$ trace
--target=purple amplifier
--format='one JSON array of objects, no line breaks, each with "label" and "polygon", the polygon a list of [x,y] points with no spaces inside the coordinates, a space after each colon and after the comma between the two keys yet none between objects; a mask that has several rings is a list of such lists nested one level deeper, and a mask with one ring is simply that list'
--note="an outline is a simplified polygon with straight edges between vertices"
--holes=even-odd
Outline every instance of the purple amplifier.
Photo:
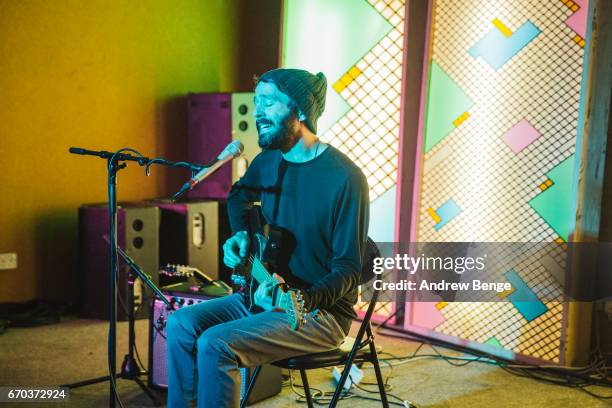
[{"label": "purple amplifier", "polygon": [[253,114],[253,93],[194,93],[188,95],[188,158],[190,162],[206,164],[215,158],[230,143],[234,140],[239,140],[244,146],[244,151],[241,157],[234,159],[231,164],[224,165],[206,179],[200,183],[191,191],[186,194],[188,198],[220,199],[226,199],[231,187],[245,172],[249,164],[260,151],[257,141],[258,137]]},{"label": "purple amplifier", "polygon": [[[82,297],[81,302],[83,316],[89,318],[108,319],[110,294],[109,289],[109,244],[103,239],[109,232],[108,209],[107,204],[85,204],[78,209],[79,229],[79,284]],[[117,214],[117,226],[118,244],[143,270],[151,276],[154,283],[158,284],[159,233],[160,213],[158,208],[152,204],[119,202]],[[120,261],[117,279],[117,318],[121,321],[128,320],[128,312],[122,305],[127,304],[129,292],[128,280],[129,270],[124,263]],[[151,290],[139,279],[134,280],[134,303],[136,319],[148,318],[148,308],[144,306],[145,299],[151,297]]]},{"label": "purple amplifier", "polygon": [[[175,310],[185,307],[190,307],[216,298],[220,294],[204,293],[196,287],[191,289],[186,287],[177,285],[177,291],[163,291],[173,305],[170,309],[165,303],[158,299],[152,303],[149,328],[149,354],[148,383],[150,387],[161,390],[168,389],[168,375],[166,333],[166,325],[168,317]],[[249,399],[249,405],[277,394],[281,391],[281,369],[271,365],[264,365]],[[241,395],[246,394],[246,386],[253,370],[245,367],[240,369],[242,382]]]}]

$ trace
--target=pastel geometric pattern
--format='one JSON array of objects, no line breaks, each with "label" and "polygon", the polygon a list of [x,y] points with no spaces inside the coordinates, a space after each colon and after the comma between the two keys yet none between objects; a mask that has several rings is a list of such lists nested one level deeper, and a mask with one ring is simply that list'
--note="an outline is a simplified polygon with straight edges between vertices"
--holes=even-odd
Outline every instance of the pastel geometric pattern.
[{"label": "pastel geometric pattern", "polygon": [[482,343],[490,348],[485,347],[484,351],[490,353],[492,352],[500,357],[508,360],[512,360],[516,357],[514,353],[504,349],[504,347],[497,337],[491,337]]},{"label": "pastel geometric pattern", "polygon": [[515,291],[516,289],[511,287],[511,288],[502,292],[497,293],[496,296],[502,299],[506,298],[507,297]]},{"label": "pastel geometric pattern", "polygon": [[410,305],[410,312],[413,320],[412,320],[415,325],[429,329],[433,329],[437,327],[446,320],[438,308],[436,302],[415,302]]},{"label": "pastel geometric pattern", "polygon": [[497,28],[498,28],[501,33],[506,37],[508,38],[512,36],[512,31],[502,22],[498,19],[496,17],[493,21],[493,25]]},{"label": "pastel geometric pattern", "polygon": [[544,181],[544,182],[540,184],[539,188],[543,191],[547,189],[553,185],[554,185],[554,182],[550,179],[548,179]]},{"label": "pastel geometric pattern", "polygon": [[[584,41],[567,26],[566,20],[581,8],[571,0],[536,1],[532,0],[437,0],[432,2],[429,59],[430,65],[437,64],[472,101],[472,106],[457,113],[446,123],[451,123],[465,111],[470,115],[437,144],[432,144],[422,157],[414,235],[416,242],[559,242],[560,254],[554,256],[555,263],[564,268],[566,254],[561,249],[566,240],[572,214],[563,209],[573,200],[573,192],[566,188],[569,177],[561,177],[550,171],[575,154],[583,73],[586,68],[583,48],[574,43]],[[547,285],[542,285],[542,274],[551,268],[551,264],[536,262],[530,267],[517,263],[521,279],[541,300],[546,299],[547,311],[529,322],[507,298],[517,291],[517,287],[481,302],[449,302],[440,310],[445,320],[432,330],[431,337],[444,336],[459,344],[485,343],[492,338],[497,339],[503,348],[485,345],[487,352],[509,359],[528,357],[555,363],[563,363],[562,329],[567,319],[567,306],[561,293],[557,298],[552,297]],[[524,118],[542,135],[517,154],[500,138]],[[445,202],[450,197],[461,206],[461,214],[443,228],[435,230],[437,212],[432,205]],[[537,37],[512,56],[508,47],[527,20],[537,28]],[[475,49],[484,54],[475,58],[469,51],[492,30],[498,33],[500,48],[491,50]],[[432,122],[425,115],[421,142],[425,148],[426,128]],[[482,56],[487,53],[499,54],[488,58],[501,69],[496,69]],[[555,195],[550,204],[539,205],[550,194]],[[411,315],[406,314],[406,328],[411,329]],[[438,110],[437,105],[427,104],[426,110]],[[566,212],[563,216],[552,215],[553,211]],[[430,84],[426,83],[427,95],[431,94]],[[568,40],[568,35],[575,35],[578,39]],[[499,270],[500,275],[511,268]]]},{"label": "pastel geometric pattern", "polygon": [[474,58],[481,57],[496,70],[500,68],[505,64],[536,37],[540,34],[540,30],[530,21],[527,21],[517,30],[510,35],[503,29],[500,29],[499,24],[494,24],[493,28],[469,50],[469,54]]},{"label": "pastel geometric pattern", "polygon": [[453,199],[450,199],[445,202],[437,209],[435,210],[435,214],[437,217],[437,222],[434,227],[436,231],[440,230],[444,226],[452,220],[461,213],[461,209],[458,205]]},{"label": "pastel geometric pattern", "polygon": [[502,348],[502,346],[498,339],[496,337],[492,337],[490,338],[483,343],[486,344],[501,348]]},{"label": "pastel geometric pattern", "polygon": [[443,139],[447,136],[468,117],[467,112],[474,103],[462,89],[436,62],[432,60],[430,68],[429,86],[427,98],[426,123],[424,142],[424,151],[428,152]]},{"label": "pastel geometric pattern", "polygon": [[547,307],[537,296],[533,290],[523,281],[515,270],[510,270],[504,274],[507,280],[516,288],[515,292],[509,295],[507,299],[511,302],[526,320],[530,322],[548,311]]},{"label": "pastel geometric pattern", "polygon": [[339,94],[357,78],[362,72],[358,67],[354,66],[350,70],[342,76],[333,86],[333,89]]},{"label": "pastel geometric pattern", "polygon": [[568,200],[572,193],[574,171],[574,156],[572,155],[563,161],[551,170],[546,173],[547,177],[554,182],[554,184],[530,200],[529,204],[563,240],[567,242],[569,233],[569,224],[571,215],[570,211],[571,209],[570,200]]},{"label": "pastel geometric pattern", "polygon": [[565,20],[565,24],[570,28],[578,35],[583,39],[587,38],[586,37],[586,29],[588,13],[589,0],[570,0],[565,2],[566,6],[570,7],[574,12],[572,15]]},{"label": "pastel geometric pattern", "polygon": [[[396,186],[399,151],[400,115],[404,17],[405,1],[387,0],[348,1],[345,6],[368,7],[368,14],[373,13],[377,15],[371,23],[357,19],[351,19],[352,30],[370,30],[369,24],[379,25],[378,18],[385,21],[384,27],[368,38],[376,44],[370,43],[365,53],[353,54],[355,58],[335,77],[329,77],[333,84],[333,92],[346,103],[348,110],[321,135],[322,140],[331,144],[343,152],[361,168],[367,179],[370,190],[369,194],[371,202],[386,194]],[[386,235],[389,236],[395,220],[395,200],[387,199],[377,205],[377,214],[385,213],[384,222],[389,222]],[[373,223],[379,224],[383,219],[376,218]],[[353,40],[343,46],[352,46]],[[325,2],[331,7],[332,2]]]},{"label": "pastel geometric pattern", "polygon": [[427,209],[427,210],[429,214],[435,223],[440,223],[442,219],[432,207],[431,207]]},{"label": "pastel geometric pattern", "polygon": [[390,189],[374,200],[370,202],[370,223],[368,231],[368,236],[376,242],[394,242],[395,224],[395,216],[394,212],[389,210],[394,207],[396,198],[396,188],[395,186]]},{"label": "pastel geometric pattern", "polygon": [[423,167],[423,172],[426,173],[434,168],[438,165],[443,163],[452,153],[451,147],[447,145],[444,145],[437,149],[429,155],[428,159],[424,162]]},{"label": "pastel geometric pattern", "polygon": [[[285,12],[285,25],[283,43],[290,45],[283,48],[283,66],[293,68],[299,67],[315,73],[323,71],[328,80],[328,91],[325,111],[317,125],[321,133],[328,129],[352,108],[332,87],[340,78],[391,31],[393,27],[381,14],[366,1],[342,0],[329,1],[325,0],[288,0],[284,2]],[[316,22],[316,24],[303,24],[304,21]]]},{"label": "pastel geometric pattern", "polygon": [[502,137],[502,140],[516,155],[540,137],[541,133],[530,124],[528,120],[523,119],[506,132]]},{"label": "pastel geometric pattern", "polygon": [[[323,72],[329,80],[325,112],[318,122],[318,130],[322,140],[334,146],[347,155],[364,173],[368,181],[371,206],[371,223],[377,227],[370,230],[378,237],[386,241],[393,241],[396,209],[395,196],[399,151],[400,121],[400,110],[402,86],[405,0],[285,0],[284,5],[284,23],[282,47],[282,67],[298,67],[314,72]],[[377,303],[373,318],[390,316],[393,311],[394,303],[381,301]],[[357,303],[356,309],[367,308],[367,303]]]}]

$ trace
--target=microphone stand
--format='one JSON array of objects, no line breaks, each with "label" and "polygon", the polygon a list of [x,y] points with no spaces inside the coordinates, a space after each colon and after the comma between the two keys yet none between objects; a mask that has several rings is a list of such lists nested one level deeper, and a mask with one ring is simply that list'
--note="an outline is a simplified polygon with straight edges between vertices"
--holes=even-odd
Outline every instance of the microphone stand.
[{"label": "microphone stand", "polygon": [[[116,387],[116,377],[138,380],[129,367],[123,367],[122,373],[116,374],[116,324],[117,320],[116,307],[117,294],[116,289],[116,281],[118,274],[118,254],[125,255],[118,246],[116,225],[117,221],[117,203],[116,184],[118,171],[127,167],[126,161],[135,161],[141,166],[145,166],[146,174],[149,175],[151,165],[156,164],[172,167],[181,167],[190,169],[193,176],[205,166],[186,162],[173,162],[160,158],[151,159],[143,156],[131,149],[122,149],[116,152],[100,151],[94,151],[81,148],[70,147],[69,153],[75,154],[96,156],[107,160],[108,178],[108,205],[110,249],[109,254],[109,305],[108,362],[109,376],[102,377],[73,384],[65,385],[68,389],[110,380],[109,393],[109,407],[114,408],[118,399]],[[140,276],[141,270],[126,254],[124,259],[128,264],[154,292],[163,301],[169,304],[167,300],[144,273]],[[140,381],[136,381],[156,404],[161,405]],[[129,301],[129,307],[133,309],[133,292]],[[130,330],[130,341],[133,341],[133,326]],[[134,152],[138,156],[122,153],[124,151]],[[130,319],[133,320],[133,310],[129,310]],[[128,365],[134,362],[132,357],[132,361],[127,361]],[[131,356],[133,343],[130,347]]]},{"label": "microphone stand", "polygon": [[[145,374],[138,365],[134,357],[135,347],[135,326],[134,303],[134,284],[137,275],[152,291],[156,297],[164,302],[168,307],[172,309],[173,305],[153,282],[148,274],[144,272],[136,262],[124,252],[120,246],[117,246],[117,251],[125,263],[130,267],[131,271],[129,278],[129,299],[128,303],[129,327],[129,334],[128,353],[124,357],[121,372],[119,376],[124,379],[129,379],[134,380],[149,397],[157,407],[162,404],[155,395],[140,379],[140,375]],[[110,241],[108,240],[108,236],[104,236],[105,241],[110,245]]]}]

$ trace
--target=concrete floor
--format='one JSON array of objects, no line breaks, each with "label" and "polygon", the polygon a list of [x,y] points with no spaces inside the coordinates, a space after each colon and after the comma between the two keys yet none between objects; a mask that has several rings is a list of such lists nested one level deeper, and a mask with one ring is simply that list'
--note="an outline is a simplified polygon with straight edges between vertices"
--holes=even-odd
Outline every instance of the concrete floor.
[{"label": "concrete floor", "polygon": [[[384,364],[383,375],[393,374],[389,382],[392,387],[390,393],[424,408],[469,407],[611,407],[612,403],[599,400],[575,389],[542,383],[509,374],[494,365],[475,363],[462,367],[455,367],[439,359],[416,359],[393,367],[392,371]],[[65,317],[60,324],[24,329],[11,328],[4,335],[0,335],[0,386],[52,386],[107,375],[106,352],[108,323],[102,321]],[[73,390],[69,404],[5,404],[1,406],[103,407],[108,405],[108,382]],[[118,380],[118,388],[125,407],[149,407],[153,404],[133,381]],[[408,355],[416,349],[418,343],[379,335],[376,340],[383,350],[398,355]],[[295,406],[306,406],[296,401],[296,396],[287,384],[279,395],[254,405],[259,408],[271,408]],[[137,343],[143,363],[148,364],[148,320],[139,320],[136,325]],[[328,391],[334,390],[329,370],[314,370],[309,372],[310,386]],[[127,349],[127,323],[121,321],[118,325],[117,362],[118,368]],[[352,398],[338,404],[355,408],[380,406],[380,402]],[[374,371],[366,366],[364,382],[374,382]],[[612,390],[596,387],[591,390],[606,395],[612,394]],[[419,353],[431,354],[432,350],[424,346]],[[445,354],[459,356],[458,352],[442,349]],[[299,383],[299,373],[294,373],[294,379]],[[361,395],[377,396],[360,392]]]}]

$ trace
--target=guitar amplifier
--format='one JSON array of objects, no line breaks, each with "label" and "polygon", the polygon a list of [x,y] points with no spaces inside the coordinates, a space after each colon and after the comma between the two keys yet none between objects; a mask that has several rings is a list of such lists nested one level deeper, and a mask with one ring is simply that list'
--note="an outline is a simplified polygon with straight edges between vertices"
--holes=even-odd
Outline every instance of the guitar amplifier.
[{"label": "guitar amplifier", "polygon": [[[219,279],[229,283],[229,270],[223,263],[223,256],[222,245],[231,235],[228,218],[226,203],[222,201],[206,200],[197,200],[173,203],[169,200],[159,199],[146,202],[158,207],[160,212],[159,237],[159,265],[174,264],[187,265],[197,268],[213,279]],[[176,282],[167,280],[162,276],[159,281],[161,286]]]},{"label": "guitar amplifier", "polygon": [[197,163],[208,163],[218,155],[232,140],[239,140],[244,146],[243,154],[238,158],[232,160],[231,166],[227,165],[220,168],[213,174],[186,194],[188,198],[226,199],[233,183],[237,181],[246,171],[249,164],[261,150],[258,145],[258,135],[253,114],[254,110],[254,93],[194,93],[188,95],[188,160]]},{"label": "guitar amplifier", "polygon": [[[103,319],[108,319],[109,303],[109,244],[102,238],[109,232],[108,209],[107,204],[88,204],[80,207],[78,211],[79,223],[79,261],[82,313],[84,317]],[[159,209],[154,206],[141,203],[118,203],[117,222],[118,245],[149,275],[154,283],[158,284],[159,216]],[[129,268],[120,260],[117,281],[117,319],[123,321],[128,319],[128,312],[123,306],[127,306],[129,290],[128,282]],[[151,299],[151,292],[138,277],[134,283],[134,295],[135,317],[139,319],[148,318],[148,302],[144,299]]]},{"label": "guitar amplifier", "polygon": [[[150,387],[160,390],[167,390],[168,378],[166,335],[166,323],[169,316],[172,312],[160,299],[155,299],[151,308],[149,330],[149,354],[148,383]],[[281,373],[280,368],[270,365],[264,365],[249,399],[249,405],[277,394],[281,391]],[[219,297],[199,292],[187,293],[176,291],[163,291],[168,299],[178,308],[187,307]],[[241,390],[241,397],[245,394],[247,385],[253,369],[247,368],[240,368],[242,381]]]}]

